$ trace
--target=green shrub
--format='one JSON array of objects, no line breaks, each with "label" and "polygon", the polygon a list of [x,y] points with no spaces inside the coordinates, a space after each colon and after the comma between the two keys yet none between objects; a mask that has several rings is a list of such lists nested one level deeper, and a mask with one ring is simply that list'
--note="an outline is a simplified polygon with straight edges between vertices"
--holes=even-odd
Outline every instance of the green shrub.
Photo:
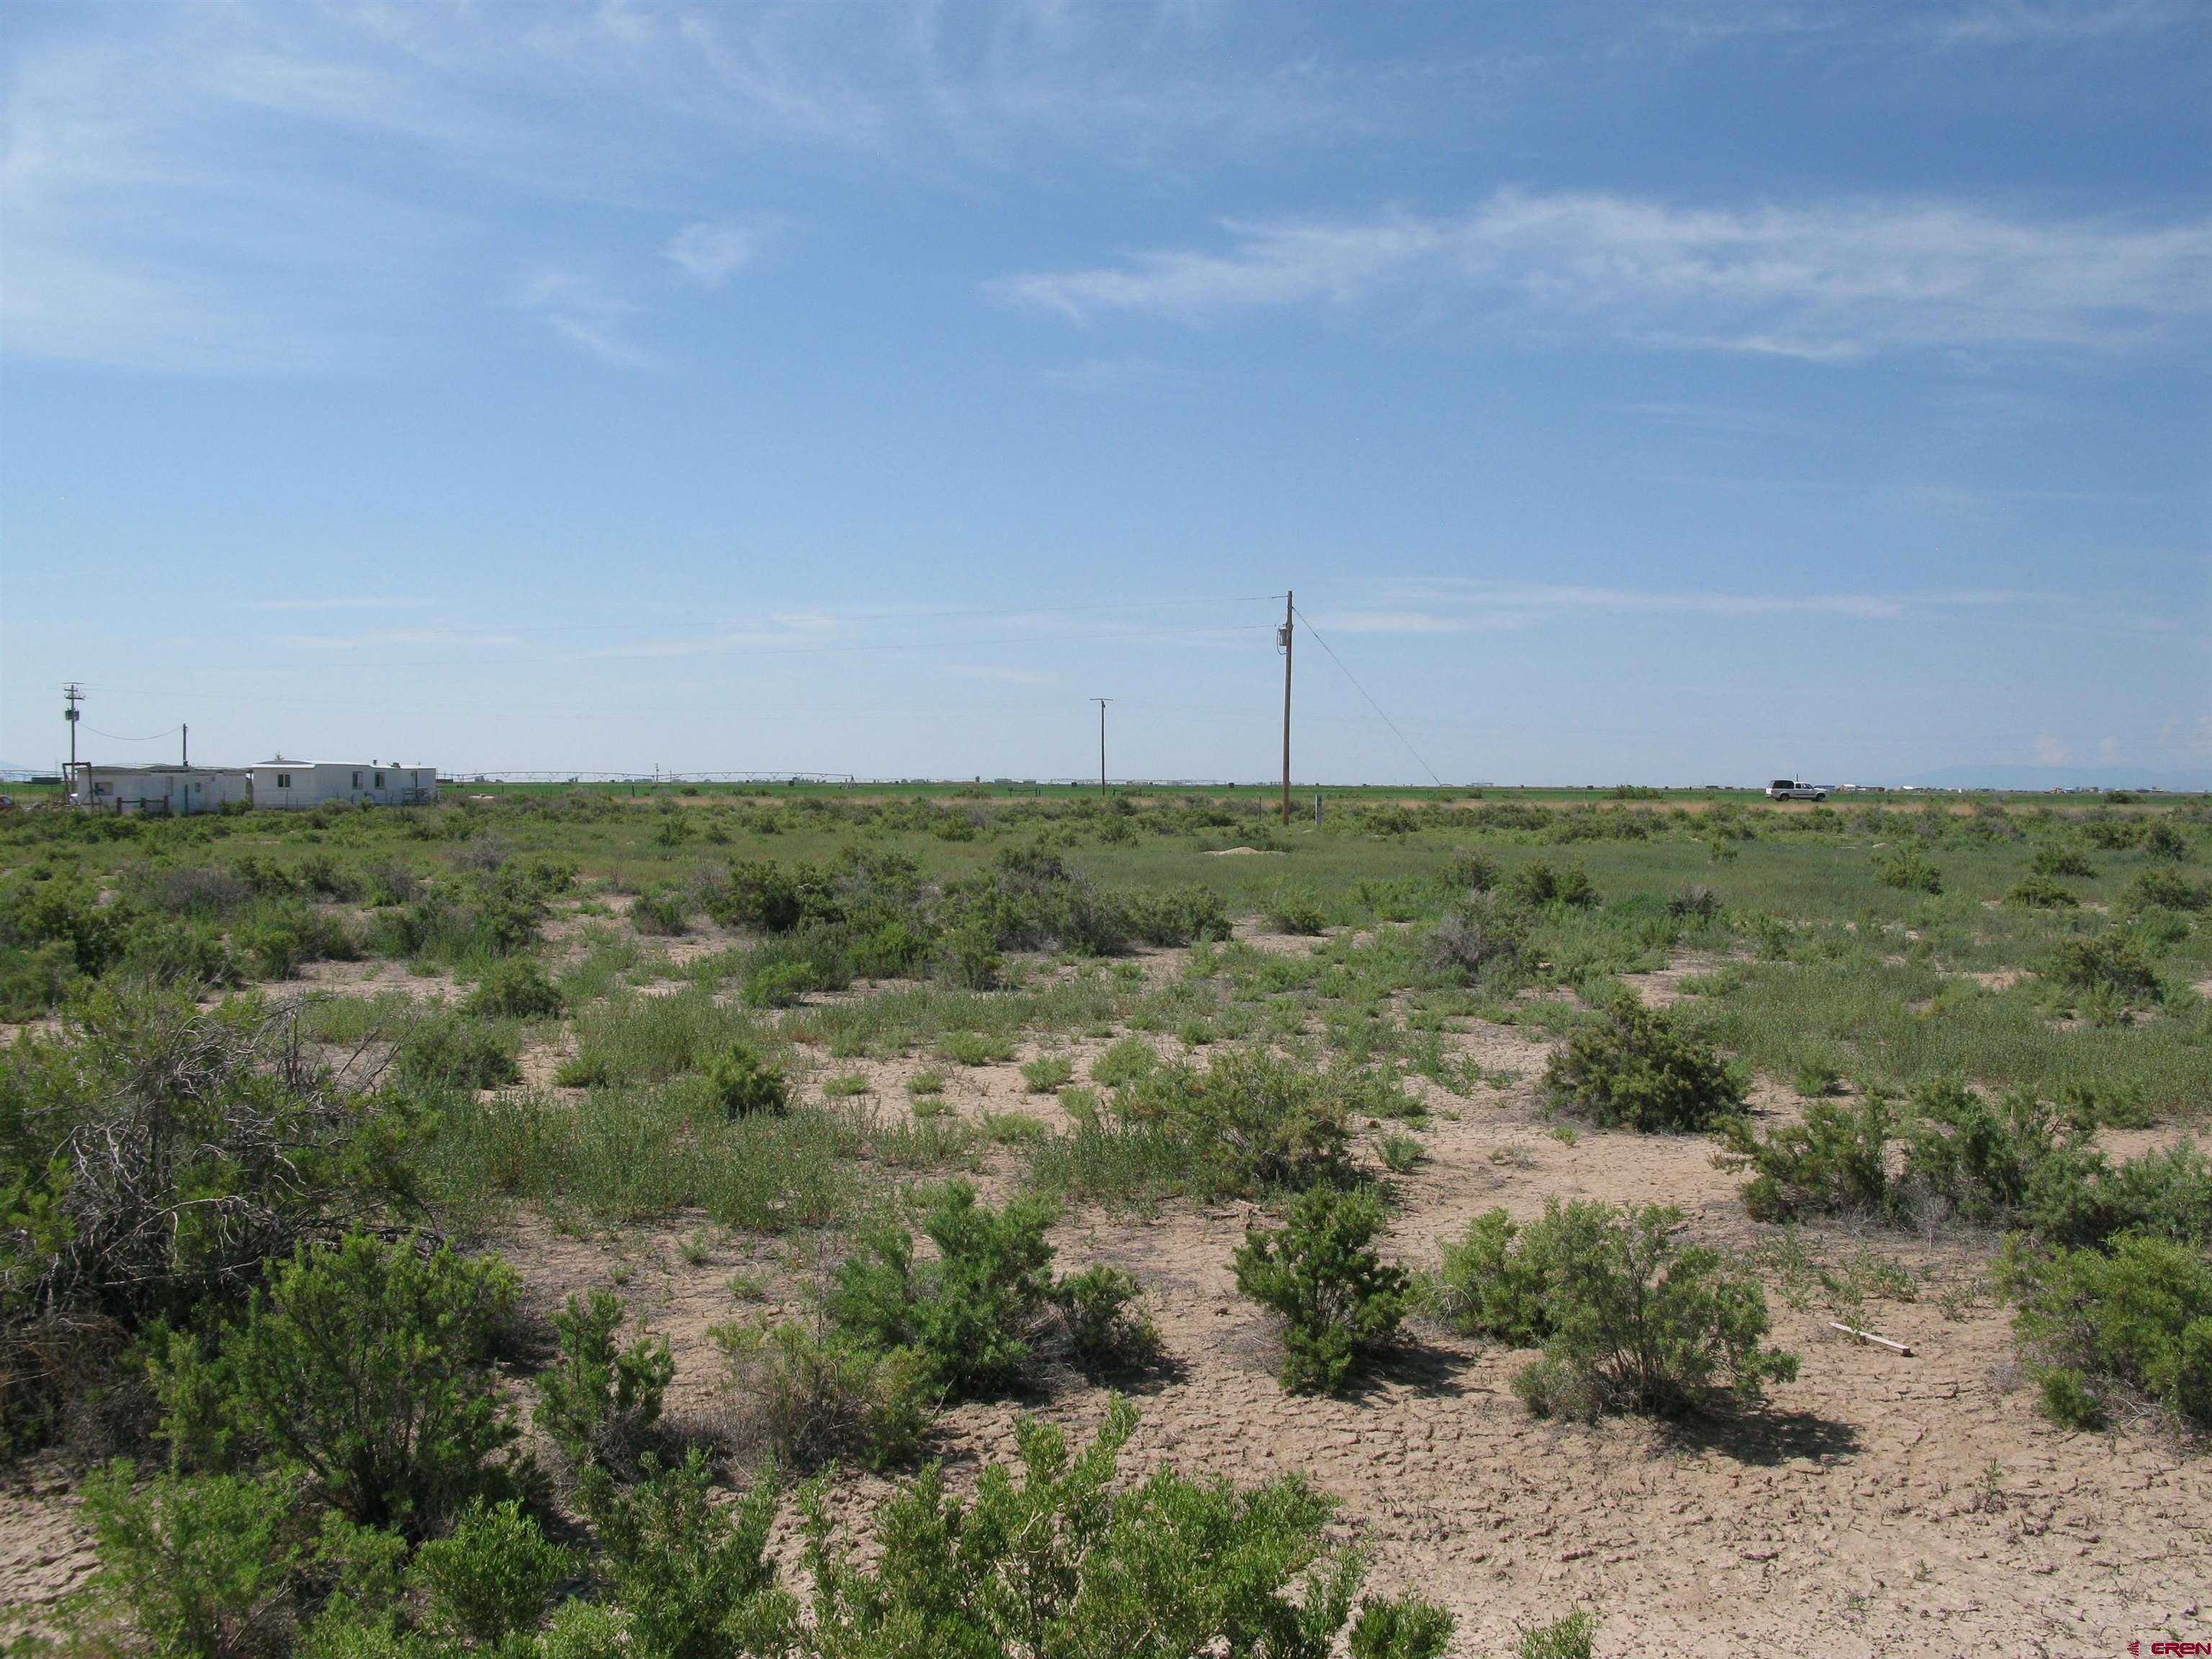
[{"label": "green shrub", "polygon": [[2154,1005],[2160,1000],[2163,990],[2157,975],[2134,942],[2116,933],[2093,937],[2074,936],[2059,939],[2053,946],[2047,971],[2052,981],[2082,994],[2107,992],[2129,1006]]},{"label": "green shrub", "polygon": [[845,1334],[815,1335],[793,1322],[762,1322],[718,1328],[714,1334],[729,1358],[732,1382],[754,1418],[758,1432],[784,1466],[804,1470],[850,1457],[875,1470],[910,1462],[919,1454],[927,1416],[937,1397],[932,1362],[912,1347],[885,1350]]},{"label": "green shrub", "polygon": [[1553,1103],[1608,1127],[1626,1127],[1645,1133],[1685,1133],[1711,1128],[1741,1115],[1745,1089],[1710,1046],[1695,1037],[1673,1018],[1625,994],[1612,1004],[1601,1022],[1577,1030],[1547,1065],[1545,1081]]},{"label": "green shrub", "polygon": [[2022,1348],[2037,1364],[2046,1409],[2074,1427],[2108,1419],[2117,1406],[2136,1398],[2149,1401],[2198,1434],[2212,1432],[2212,1266],[2203,1249],[2136,1232],[2114,1239],[2111,1249],[2014,1250],[2008,1263],[2008,1282],[2021,1300],[2014,1330]]},{"label": "green shrub", "polygon": [[1183,1065],[1163,1066],[1136,1084],[1115,1092],[1110,1108],[1118,1124],[1166,1139],[1182,1150],[1186,1187],[1210,1196],[1243,1195],[1348,1183],[1354,1176],[1344,1077],[1322,1076],[1259,1049],[1236,1049],[1219,1054],[1204,1073]]},{"label": "green shrub", "polygon": [[[1350,1623],[1364,1563],[1356,1550],[1330,1555],[1324,1531],[1334,1506],[1293,1476],[1242,1492],[1224,1480],[1199,1483],[1166,1468],[1131,1486],[1116,1482],[1118,1458],[1135,1425],[1134,1411],[1117,1398],[1091,1445],[1072,1453],[1060,1428],[1026,1419],[1017,1428],[1020,1478],[1001,1465],[985,1470],[968,1505],[949,1498],[941,1472],[933,1467],[899,1490],[878,1514],[872,1559],[861,1563],[840,1542],[820,1486],[805,1494],[806,1566],[815,1588],[809,1621],[818,1651],[844,1655],[1085,1654],[1126,1659],[1173,1659],[1207,1652],[1317,1658],[1334,1650]],[[1368,1601],[1351,1648],[1364,1659],[1435,1659],[1450,1633],[1449,1619],[1419,1604]]]},{"label": "green shrub", "polygon": [[726,882],[708,894],[708,912],[723,925],[774,933],[789,933],[807,921],[838,921],[843,917],[826,877],[811,866],[802,865],[789,872],[767,861],[732,864]]},{"label": "green shrub", "polygon": [[2005,893],[2004,903],[2037,908],[2074,908],[2081,905],[2078,896],[2047,877],[2037,875],[2018,883]]},{"label": "green shrub", "polygon": [[410,1181],[404,1162],[414,1120],[400,1102],[376,1113],[305,1059],[294,1012],[240,1000],[204,1012],[180,995],[100,992],[84,1006],[76,1028],[49,1037],[28,1032],[0,1054],[0,1438],[40,1431],[60,1401],[94,1392],[99,1361],[150,1321],[217,1316],[300,1240],[335,1232],[344,1217],[378,1220],[407,1205]]},{"label": "green shrub", "polygon": [[1112,1089],[1138,1083],[1158,1069],[1161,1063],[1158,1052],[1140,1037],[1130,1036],[1120,1039],[1089,1064],[1090,1079],[1100,1087]]},{"label": "green shrub", "polygon": [[1073,1063],[1065,1055],[1054,1054],[1039,1056],[1022,1066],[1021,1072],[1026,1091],[1031,1093],[1054,1093],[1072,1083],[1074,1074]]},{"label": "green shrub", "polygon": [[957,988],[979,991],[995,988],[1001,981],[1005,963],[995,934],[986,926],[971,923],[953,928],[945,935],[939,960],[939,975],[949,984]]},{"label": "green shrub", "polygon": [[714,1502],[713,1469],[702,1450],[694,1446],[680,1464],[664,1468],[648,1453],[637,1483],[621,1486],[599,1469],[588,1470],[577,1499],[596,1530],[602,1573],[614,1601],[629,1615],[630,1641],[638,1654],[684,1659],[738,1659],[750,1653],[783,1653],[793,1632],[794,1603],[778,1584],[775,1565],[765,1553],[776,1506],[776,1487],[766,1480],[735,1505]]},{"label": "green shrub", "polygon": [[86,1477],[82,1513],[99,1547],[100,1567],[88,1586],[90,1610],[122,1617],[153,1654],[194,1659],[226,1659],[263,1653],[280,1644],[291,1623],[293,1581],[306,1558],[295,1493],[283,1480],[221,1474],[193,1477],[163,1472],[141,1486],[129,1462],[118,1462]]},{"label": "green shrub", "polygon": [[1548,1625],[1522,1629],[1516,1638],[1512,1659],[1593,1659],[1598,1620],[1588,1609],[1577,1608]]},{"label": "green shrub", "polygon": [[1262,915],[1270,929],[1279,933],[1299,935],[1318,935],[1326,930],[1326,915],[1310,890],[1294,884],[1279,884],[1270,895]]},{"label": "green shrub", "polygon": [[168,919],[149,919],[131,929],[121,959],[111,971],[118,978],[161,988],[193,988],[234,985],[240,978],[222,937],[211,926]]},{"label": "green shrub", "polygon": [[395,1049],[393,1072],[400,1080],[428,1087],[472,1090],[500,1087],[520,1080],[516,1038],[511,1029],[454,1015],[434,1014],[417,1019],[404,1034]]},{"label": "green shrub", "polygon": [[1711,887],[1700,884],[1691,884],[1677,890],[1667,901],[1666,912],[1670,920],[1680,922],[1709,923],[1716,920],[1722,911],[1718,894]]},{"label": "green shrub", "polygon": [[1393,1343],[1407,1304],[1407,1275],[1382,1261],[1372,1244],[1382,1221],[1381,1206],[1371,1193],[1320,1187],[1302,1193],[1291,1202],[1279,1231],[1249,1230],[1233,1260],[1239,1291],[1279,1314],[1285,1321],[1282,1386],[1295,1392],[1334,1392],[1354,1372]]},{"label": "green shrub", "polygon": [[1079,1364],[1094,1371],[1128,1369],[1149,1364],[1158,1357],[1160,1346],[1157,1331],[1143,1311],[1138,1282],[1128,1272],[1103,1264],[1095,1265],[1057,1279],[1049,1294],[1060,1314],[1072,1352]]},{"label": "green shrub", "polygon": [[1453,1616],[1440,1606],[1413,1598],[1363,1601],[1349,1638],[1346,1659],[1442,1659],[1456,1625]]},{"label": "green shrub", "polygon": [[825,1310],[838,1330],[879,1350],[913,1348],[924,1357],[935,1383],[956,1394],[979,1395],[1001,1390],[1018,1382],[1028,1366],[1049,1290],[1052,1249],[1043,1234],[1058,1212],[1048,1200],[1020,1195],[996,1212],[978,1202],[972,1185],[956,1179],[933,1193],[921,1217],[923,1231],[938,1249],[936,1261],[916,1262],[911,1237],[903,1227],[884,1222],[863,1231],[861,1249],[838,1267],[825,1299]]},{"label": "green shrub", "polygon": [[2046,845],[2037,848],[2031,860],[2031,869],[2036,876],[2049,880],[2059,878],[2094,879],[2098,872],[2082,851],[2069,846]]},{"label": "green shrub", "polygon": [[359,955],[359,946],[342,921],[295,902],[271,906],[258,913],[252,921],[233,930],[232,945],[256,976],[271,980],[291,978],[305,963],[320,960],[350,960]]},{"label": "green shrub", "polygon": [[2188,838],[2170,818],[2161,817],[2146,825],[2138,838],[2137,845],[2147,856],[2180,862],[2190,855],[2191,847]]},{"label": "green shrub", "polygon": [[768,1062],[754,1046],[738,1040],[708,1061],[703,1073],[711,1097],[726,1120],[756,1115],[779,1115],[788,1109],[789,1085],[781,1067]]},{"label": "green shrub", "polygon": [[1747,1213],[1758,1221],[1788,1222],[1823,1214],[1887,1218],[1893,1211],[1886,1148],[1899,1127],[1888,1101],[1871,1092],[1854,1106],[1817,1101],[1808,1105],[1800,1123],[1778,1127],[1761,1139],[1741,1118],[1730,1126],[1729,1142],[1737,1168],[1749,1166],[1755,1173],[1741,1194]]},{"label": "green shrub", "polygon": [[409,1577],[427,1594],[431,1628],[484,1648],[496,1648],[514,1635],[534,1632],[557,1587],[574,1571],[570,1552],[551,1542],[516,1499],[493,1505],[474,1504],[460,1516],[450,1536],[425,1542],[417,1553]]},{"label": "green shrub", "polygon": [[1929,860],[1917,842],[1906,842],[1878,848],[1874,855],[1873,868],[1876,880],[1885,885],[1906,891],[1914,891],[1937,896],[1944,890],[1941,871]]},{"label": "green shrub", "polygon": [[245,1322],[210,1356],[201,1341],[176,1336],[155,1372],[168,1437],[182,1449],[218,1461],[258,1449],[306,1473],[321,1497],[359,1524],[431,1535],[471,1496],[497,1492],[517,1430],[483,1362],[492,1334],[511,1316],[516,1279],[497,1259],[468,1261],[443,1249],[424,1255],[411,1239],[391,1244],[354,1234],[328,1250],[301,1246],[253,1297]]},{"label": "green shrub", "polygon": [[1496,859],[1479,851],[1462,850],[1448,859],[1437,875],[1440,884],[1455,895],[1491,892],[1501,878],[1502,871]]},{"label": "green shrub", "polygon": [[975,1067],[1011,1060],[1014,1045],[1007,1038],[986,1032],[957,1030],[945,1032],[936,1043],[940,1054],[962,1066]]},{"label": "green shrub", "polygon": [[680,886],[661,885],[646,890],[636,896],[629,913],[632,927],[641,934],[665,936],[681,935],[689,930],[690,896]]},{"label": "green shrub", "polygon": [[465,1012],[480,1018],[530,1020],[558,1018],[564,1011],[564,1000],[540,963],[530,957],[518,956],[500,959],[484,972],[475,989],[462,1005]]},{"label": "green shrub", "polygon": [[1474,978],[1495,965],[1510,967],[1517,963],[1528,941],[1528,924],[1523,913],[1496,904],[1486,895],[1460,905],[1431,928],[1426,948],[1429,963],[1437,969]]},{"label": "green shrub", "polygon": [[1601,897],[1584,868],[1577,863],[1557,868],[1540,858],[1516,870],[1507,884],[1507,896],[1516,904],[1531,908],[1593,909],[1600,907]]},{"label": "green shrub", "polygon": [[1233,922],[1221,898],[1208,888],[1194,884],[1138,893],[1124,901],[1129,927],[1134,938],[1155,945],[1182,945],[1203,941],[1226,941],[1233,935]]},{"label": "green shrub", "polygon": [[1431,1304],[1454,1329],[1495,1336],[1516,1346],[1541,1343],[1544,1354],[1516,1377],[1515,1389],[1536,1413],[1591,1419],[1613,1410],[1663,1412],[1699,1408],[1723,1389],[1744,1403],[1759,1400],[1765,1382],[1795,1376],[1796,1357],[1761,1346],[1771,1323],[1757,1280],[1710,1248],[1677,1246],[1681,1212],[1667,1206],[1622,1207],[1553,1200],[1540,1221],[1517,1226],[1500,1210],[1476,1218],[1462,1242],[1448,1251],[1430,1294]]},{"label": "green shrub", "polygon": [[573,1295],[551,1320],[558,1339],[559,1356],[535,1381],[538,1401],[534,1421],[578,1467],[598,1464],[622,1475],[633,1469],[659,1416],[665,1391],[673,1377],[674,1365],[665,1338],[641,1336],[625,1347],[616,1340],[625,1311],[620,1297],[601,1289],[585,1300]]},{"label": "green shrub", "polygon": [[806,993],[822,988],[817,971],[806,963],[773,960],[749,964],[740,980],[740,997],[747,1007],[768,1009],[797,1006]]},{"label": "green shrub", "polygon": [[2121,894],[2121,908],[2131,915],[2152,908],[2163,908],[2181,912],[2201,912],[2212,908],[2212,881],[2191,881],[2172,871],[2153,869],[2140,871],[2127,884]]}]

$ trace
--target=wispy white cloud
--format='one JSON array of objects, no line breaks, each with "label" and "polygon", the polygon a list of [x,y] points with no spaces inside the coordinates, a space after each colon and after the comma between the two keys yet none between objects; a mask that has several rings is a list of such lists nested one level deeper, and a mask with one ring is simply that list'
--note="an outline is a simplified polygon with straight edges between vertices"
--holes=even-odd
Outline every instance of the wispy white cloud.
[{"label": "wispy white cloud", "polygon": [[990,284],[998,297],[1084,322],[1132,314],[1196,325],[1239,314],[1303,307],[1346,310],[1401,301],[1453,310],[1472,323],[1565,340],[1614,339],[1654,348],[1723,351],[1840,363],[1881,351],[2064,346],[2118,350],[2202,332],[2212,309],[2212,218],[2144,223],[2004,218],[1969,204],[1869,199],[1799,206],[1692,207],[1613,194],[1507,190],[1455,216],[1390,212],[1358,220],[1225,220],[1222,246],[1146,250],[1109,265],[1010,276]]},{"label": "wispy white cloud", "polygon": [[2020,605],[2034,596],[2008,590],[1965,590],[1914,592],[1834,592],[1801,594],[1700,590],[1673,592],[1569,584],[1528,584],[1447,577],[1413,580],[1386,585],[1384,597],[1410,603],[1428,602],[1428,609],[1359,612],[1322,621],[1341,630],[1382,633],[1438,633],[1478,627],[1522,627],[1572,614],[1671,615],[1738,617],[1799,616],[1863,621],[1896,621],[1913,617]]},{"label": "wispy white cloud", "polygon": [[288,648],[301,650],[359,650],[392,647],[459,647],[474,648],[511,647],[523,643],[518,635],[503,633],[475,633],[438,629],[371,630],[350,635],[293,635],[281,637],[279,643]]},{"label": "wispy white cloud", "polygon": [[1326,614],[1316,619],[1316,624],[1331,632],[1349,634],[1417,635],[1465,632],[1473,624],[1468,617],[1447,616],[1430,611],[1396,610],[1393,611],[1355,611]]},{"label": "wispy white cloud", "polygon": [[959,678],[1039,688],[1054,687],[1064,683],[1059,676],[1005,665],[947,663],[937,665],[938,671]]},{"label": "wispy white cloud", "polygon": [[775,611],[762,618],[729,620],[705,633],[681,638],[611,645],[585,653],[594,658],[619,659],[678,658],[832,648],[857,642],[857,631],[851,619],[828,611]]},{"label": "wispy white cloud", "polygon": [[525,278],[518,303],[543,319],[556,334],[611,365],[634,368],[650,366],[652,356],[633,340],[629,331],[641,308],[633,301],[611,290],[597,279],[563,270],[541,270]]},{"label": "wispy white cloud", "polygon": [[663,252],[691,282],[709,289],[720,287],[758,255],[762,234],[753,228],[726,223],[702,222],[687,226],[670,240]]},{"label": "wispy white cloud", "polygon": [[348,596],[321,598],[301,597],[263,599],[249,601],[247,608],[259,611],[321,611],[404,608],[416,602],[406,599],[387,596]]}]

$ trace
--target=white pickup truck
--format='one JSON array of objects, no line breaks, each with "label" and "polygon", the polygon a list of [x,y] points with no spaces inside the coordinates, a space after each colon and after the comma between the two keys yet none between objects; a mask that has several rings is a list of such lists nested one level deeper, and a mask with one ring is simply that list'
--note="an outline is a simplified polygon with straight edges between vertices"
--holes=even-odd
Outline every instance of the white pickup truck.
[{"label": "white pickup truck", "polygon": [[1769,784],[1765,792],[1768,799],[1774,800],[1808,800],[1820,802],[1826,800],[1828,792],[1826,787],[1788,779],[1776,779]]}]

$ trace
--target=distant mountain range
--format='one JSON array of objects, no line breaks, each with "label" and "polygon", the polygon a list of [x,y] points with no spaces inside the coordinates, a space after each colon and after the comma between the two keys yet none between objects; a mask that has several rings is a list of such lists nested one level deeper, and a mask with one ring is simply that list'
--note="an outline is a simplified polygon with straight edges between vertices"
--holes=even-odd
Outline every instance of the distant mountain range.
[{"label": "distant mountain range", "polygon": [[2189,792],[2212,791],[2212,770],[2117,765],[2025,765],[1997,763],[1956,765],[1919,774],[1899,781],[1905,784],[1922,787],[2033,791],[2100,787],[2106,789],[2159,789]]}]

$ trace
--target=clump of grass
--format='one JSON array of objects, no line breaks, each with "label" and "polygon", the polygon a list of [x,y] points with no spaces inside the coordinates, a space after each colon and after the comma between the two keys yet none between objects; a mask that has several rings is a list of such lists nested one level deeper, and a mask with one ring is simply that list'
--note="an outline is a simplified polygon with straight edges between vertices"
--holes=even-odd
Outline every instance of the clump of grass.
[{"label": "clump of grass", "polygon": [[1149,1044],[1136,1037],[1123,1037],[1091,1061],[1088,1071],[1092,1083],[1107,1089],[1121,1088],[1140,1081],[1158,1069],[1161,1063],[1158,1054]]},{"label": "clump of grass", "polygon": [[1026,1091],[1032,1093],[1055,1093],[1073,1082],[1074,1073],[1073,1062],[1064,1054],[1041,1055],[1020,1067]]},{"label": "clump of grass", "polygon": [[908,1080],[906,1086],[908,1095],[917,1098],[941,1096],[946,1086],[945,1077],[940,1073],[928,1068],[915,1073]]},{"label": "clump of grass", "polygon": [[970,1030],[955,1030],[945,1033],[938,1042],[939,1051],[945,1058],[963,1066],[975,1067],[1011,1060],[1015,1051],[1012,1041],[1000,1035]]},{"label": "clump of grass", "polygon": [[1417,1137],[1401,1131],[1393,1131],[1382,1137],[1376,1146],[1377,1155],[1387,1168],[1395,1173],[1403,1174],[1410,1171],[1425,1158],[1425,1148]]},{"label": "clump of grass", "polygon": [[845,1099],[869,1094],[872,1086],[866,1074],[857,1072],[848,1072],[831,1075],[824,1080],[821,1087],[825,1099]]}]

